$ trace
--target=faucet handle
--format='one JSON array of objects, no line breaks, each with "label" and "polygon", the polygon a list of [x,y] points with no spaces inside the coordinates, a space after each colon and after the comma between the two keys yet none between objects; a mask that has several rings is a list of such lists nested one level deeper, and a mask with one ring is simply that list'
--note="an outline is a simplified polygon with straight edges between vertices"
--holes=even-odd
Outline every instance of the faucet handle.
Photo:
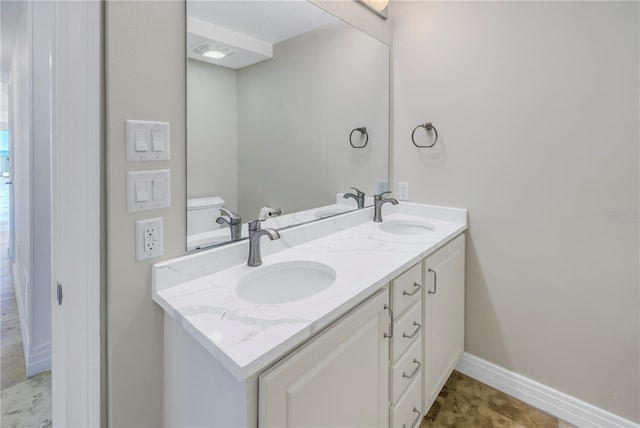
[{"label": "faucet handle", "polygon": [[253,232],[256,231],[261,230],[261,222],[265,221],[265,219],[258,218],[258,219],[252,221],[248,223],[248,229]]},{"label": "faucet handle", "polygon": [[220,207],[222,208],[219,208],[221,215],[225,215],[229,217],[232,220],[241,220],[241,216],[235,213],[224,207]]},{"label": "faucet handle", "polygon": [[358,197],[361,197],[365,196],[365,193],[361,191],[355,187],[350,187],[355,191],[356,191]]},{"label": "faucet handle", "polygon": [[375,200],[382,200],[383,195],[392,193],[390,192],[392,191],[386,191],[379,194],[375,194],[374,197]]}]

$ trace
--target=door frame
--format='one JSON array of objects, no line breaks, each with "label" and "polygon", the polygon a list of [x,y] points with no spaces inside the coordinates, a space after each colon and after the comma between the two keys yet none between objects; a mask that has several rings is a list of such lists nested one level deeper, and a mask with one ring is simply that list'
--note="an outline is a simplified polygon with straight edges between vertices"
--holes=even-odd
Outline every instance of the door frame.
[{"label": "door frame", "polygon": [[[54,426],[100,426],[102,414],[101,353],[104,336],[101,326],[101,245],[101,190],[102,169],[101,164],[103,113],[102,101],[103,37],[103,3],[99,1],[54,2],[54,26],[52,38],[52,191],[52,417]],[[57,282],[63,285],[63,305],[57,304]]]}]

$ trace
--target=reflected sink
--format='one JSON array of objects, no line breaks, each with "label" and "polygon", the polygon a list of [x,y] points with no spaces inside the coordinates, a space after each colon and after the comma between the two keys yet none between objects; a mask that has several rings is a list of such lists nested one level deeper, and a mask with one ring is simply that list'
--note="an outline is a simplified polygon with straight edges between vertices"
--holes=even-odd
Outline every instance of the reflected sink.
[{"label": "reflected sink", "polygon": [[265,304],[277,304],[293,302],[318,294],[333,284],[336,278],[336,273],[330,266],[320,263],[308,261],[294,261],[279,263],[262,267],[244,277],[235,288],[239,297],[252,303]]},{"label": "reflected sink", "polygon": [[380,230],[388,233],[400,235],[420,235],[427,234],[433,231],[434,227],[429,224],[418,221],[399,220],[384,221],[380,226]]}]

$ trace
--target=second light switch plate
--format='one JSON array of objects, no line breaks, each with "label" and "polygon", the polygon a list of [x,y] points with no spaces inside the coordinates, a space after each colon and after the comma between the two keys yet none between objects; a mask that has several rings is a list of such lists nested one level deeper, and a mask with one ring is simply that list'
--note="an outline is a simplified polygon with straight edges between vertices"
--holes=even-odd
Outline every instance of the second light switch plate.
[{"label": "second light switch plate", "polygon": [[170,170],[164,170],[131,171],[127,172],[127,211],[132,212],[169,207],[170,205]]}]

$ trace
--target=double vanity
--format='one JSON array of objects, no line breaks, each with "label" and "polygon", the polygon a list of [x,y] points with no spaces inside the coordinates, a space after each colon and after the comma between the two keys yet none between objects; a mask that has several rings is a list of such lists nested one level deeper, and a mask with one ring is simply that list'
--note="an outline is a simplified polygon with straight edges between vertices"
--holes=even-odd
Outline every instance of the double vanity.
[{"label": "double vanity", "polygon": [[262,266],[247,267],[248,240],[242,241],[154,265],[152,299],[164,309],[164,417],[166,426],[253,427],[316,426],[417,427],[463,353],[464,325],[464,232],[468,226],[466,210],[407,203],[383,206],[383,222],[374,222],[373,206],[283,230],[278,240],[262,240]]}]

